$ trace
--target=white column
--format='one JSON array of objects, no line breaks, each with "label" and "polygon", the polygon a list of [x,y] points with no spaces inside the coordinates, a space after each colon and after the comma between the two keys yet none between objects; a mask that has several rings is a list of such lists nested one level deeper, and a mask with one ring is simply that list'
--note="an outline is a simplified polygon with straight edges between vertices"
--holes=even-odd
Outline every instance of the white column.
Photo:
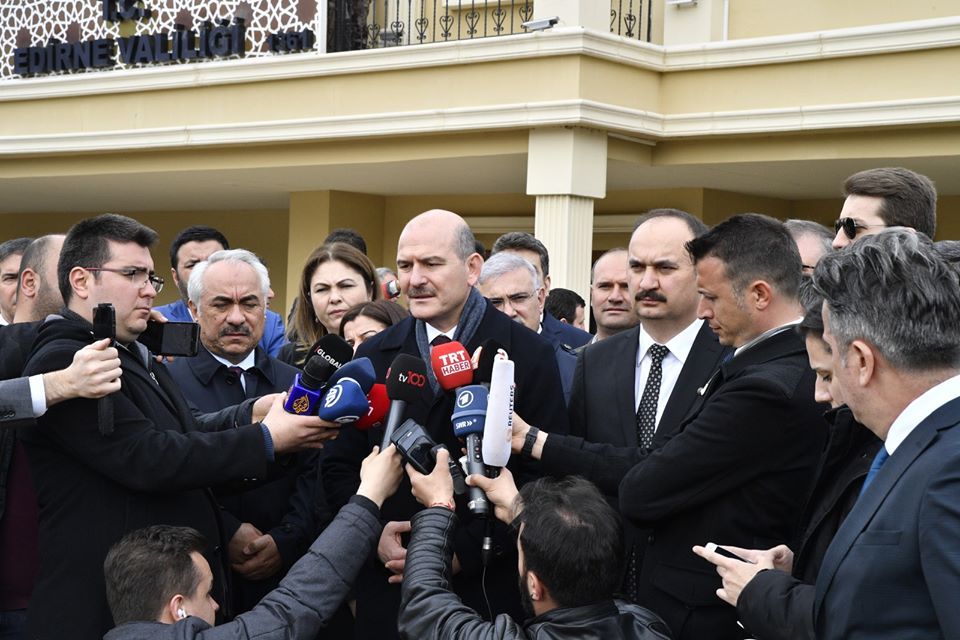
[{"label": "white column", "polygon": [[535,215],[535,234],[546,246],[550,254],[551,286],[572,289],[588,300],[593,232],[593,211],[594,199],[606,197],[607,135],[603,132],[579,128],[532,129],[529,138],[527,193],[537,197]]},{"label": "white column", "polygon": [[535,0],[533,18],[537,19],[548,18],[555,16],[559,18],[558,26],[581,26],[593,30],[604,32],[610,32],[610,4],[601,0]]}]

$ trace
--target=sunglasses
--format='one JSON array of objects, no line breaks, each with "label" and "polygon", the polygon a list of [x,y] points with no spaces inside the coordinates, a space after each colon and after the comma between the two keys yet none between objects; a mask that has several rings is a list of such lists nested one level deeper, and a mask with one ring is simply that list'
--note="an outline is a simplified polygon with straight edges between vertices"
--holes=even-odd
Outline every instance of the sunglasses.
[{"label": "sunglasses", "polygon": [[853,240],[857,237],[859,230],[863,230],[875,227],[884,227],[887,225],[868,225],[858,221],[856,219],[849,217],[843,217],[835,221],[835,232],[838,232],[842,229],[849,240]]}]

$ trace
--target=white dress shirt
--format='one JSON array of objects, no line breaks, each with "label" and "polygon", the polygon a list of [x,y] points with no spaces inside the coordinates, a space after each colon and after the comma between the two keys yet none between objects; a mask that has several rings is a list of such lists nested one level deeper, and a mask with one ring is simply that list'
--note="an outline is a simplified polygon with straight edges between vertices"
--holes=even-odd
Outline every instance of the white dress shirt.
[{"label": "white dress shirt", "polygon": [[[695,340],[703,324],[703,320],[698,319],[670,340],[665,345],[669,351],[662,363],[662,376],[655,420],[655,424],[658,426],[666,404],[674,388],[683,366],[689,355]],[[635,398],[634,407],[638,406],[643,393],[650,370],[652,362],[649,352],[650,348],[655,342],[641,325],[639,337],[635,375]]]},{"label": "white dress shirt", "polygon": [[960,397],[960,375],[948,379],[926,391],[910,403],[893,422],[888,432],[884,447],[891,456],[899,446],[920,423],[942,406],[955,399]]}]

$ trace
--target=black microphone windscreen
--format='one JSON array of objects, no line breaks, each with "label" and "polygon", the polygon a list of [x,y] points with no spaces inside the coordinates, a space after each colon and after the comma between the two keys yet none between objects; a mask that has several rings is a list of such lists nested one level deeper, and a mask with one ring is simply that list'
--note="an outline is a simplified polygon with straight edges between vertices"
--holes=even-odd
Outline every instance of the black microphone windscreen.
[{"label": "black microphone windscreen", "polygon": [[341,337],[334,334],[327,334],[319,339],[310,349],[308,353],[308,359],[311,355],[315,354],[331,364],[335,370],[338,369],[353,358],[353,348]]},{"label": "black microphone windscreen", "polygon": [[479,384],[489,384],[492,376],[493,364],[500,349],[505,350],[504,346],[495,339],[487,339],[481,345],[481,351],[474,377],[474,383]]},{"label": "black microphone windscreen", "polygon": [[304,367],[301,377],[301,381],[304,386],[312,390],[319,390],[323,385],[337,369],[332,363],[316,354],[312,354],[307,361]]},{"label": "black microphone windscreen", "polygon": [[425,362],[420,358],[406,354],[399,354],[391,364],[385,382],[388,398],[392,400],[402,400],[406,402],[416,401],[424,391],[427,384],[427,372]]}]

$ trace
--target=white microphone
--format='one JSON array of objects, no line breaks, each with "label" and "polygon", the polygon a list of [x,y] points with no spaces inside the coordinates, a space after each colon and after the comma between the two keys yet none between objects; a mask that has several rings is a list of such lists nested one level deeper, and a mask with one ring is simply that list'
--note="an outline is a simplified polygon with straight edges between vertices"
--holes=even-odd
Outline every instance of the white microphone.
[{"label": "white microphone", "polygon": [[512,421],[514,405],[515,386],[514,377],[515,369],[513,360],[497,358],[493,363],[485,422],[481,446],[482,456],[484,464],[494,467],[506,467],[511,453]]}]

